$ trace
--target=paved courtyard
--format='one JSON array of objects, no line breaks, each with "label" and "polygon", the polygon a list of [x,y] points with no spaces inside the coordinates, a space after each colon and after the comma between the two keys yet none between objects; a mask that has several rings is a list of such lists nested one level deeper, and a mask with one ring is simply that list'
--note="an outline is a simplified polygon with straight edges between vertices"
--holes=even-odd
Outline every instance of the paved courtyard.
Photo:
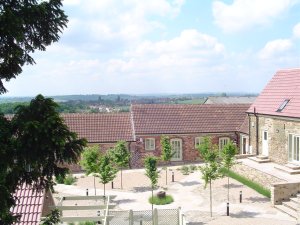
[{"label": "paved courtyard", "polygon": [[[159,209],[168,208],[176,208],[181,207],[189,222],[194,225],[201,224],[282,224],[298,224],[294,219],[272,207],[269,199],[261,195],[249,188],[230,178],[230,217],[226,216],[227,188],[227,178],[223,178],[213,182],[212,190],[213,196],[213,217],[210,217],[209,208],[209,188],[204,190],[200,172],[197,171],[188,175],[184,175],[174,167],[170,167],[168,185],[165,185],[165,170],[161,170],[159,182],[159,186],[167,189],[167,194],[171,194],[174,198],[174,203],[162,206],[154,206]],[[114,202],[117,204],[117,210],[147,210],[151,209],[151,205],[147,202],[151,194],[150,183],[143,169],[137,170],[129,170],[123,171],[123,190],[120,189],[120,174],[114,179],[114,190],[111,189],[111,183],[107,184],[107,194],[113,195],[117,196]],[[63,194],[72,195],[85,195],[88,187],[90,194],[94,194],[93,185],[93,177],[89,176],[87,177],[82,174],[77,174],[78,180],[76,184],[71,186],[63,185],[57,185],[55,188],[59,195]],[[96,178],[97,191],[97,195],[103,194],[103,186],[99,182],[98,178]],[[175,182],[171,182],[172,172],[174,172]],[[242,190],[242,203],[239,202],[240,192]]]}]

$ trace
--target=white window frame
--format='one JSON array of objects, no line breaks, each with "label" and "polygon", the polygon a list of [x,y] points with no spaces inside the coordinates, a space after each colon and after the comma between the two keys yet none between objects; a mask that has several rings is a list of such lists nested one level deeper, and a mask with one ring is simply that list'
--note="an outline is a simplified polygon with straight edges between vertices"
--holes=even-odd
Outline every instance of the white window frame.
[{"label": "white window frame", "polygon": [[180,156],[175,158],[174,155],[172,156],[171,161],[182,161],[183,150],[182,139],[176,138],[172,139],[171,138],[170,142],[172,150],[172,154],[173,152],[173,142],[177,141],[181,144],[179,144],[181,148],[178,150],[180,150],[179,155]]},{"label": "white window frame", "polygon": [[[300,135],[298,134],[289,134],[288,137],[288,161],[291,162],[300,163]],[[298,161],[297,159],[298,157]]]},{"label": "white window frame", "polygon": [[229,143],[230,139],[229,137],[220,137],[219,140],[219,150],[221,151],[226,144]]},{"label": "white window frame", "polygon": [[155,138],[145,138],[145,150],[147,151],[151,151],[155,150]]},{"label": "white window frame", "polygon": [[195,148],[198,148],[196,147],[202,143],[200,142],[203,142],[204,137],[200,137],[202,136],[199,137],[195,137]]}]

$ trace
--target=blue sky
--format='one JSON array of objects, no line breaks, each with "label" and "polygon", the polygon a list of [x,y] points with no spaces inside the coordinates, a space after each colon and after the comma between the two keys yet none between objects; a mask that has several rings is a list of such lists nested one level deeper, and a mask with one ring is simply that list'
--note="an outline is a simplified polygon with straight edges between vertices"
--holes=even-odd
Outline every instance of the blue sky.
[{"label": "blue sky", "polygon": [[68,28],[64,30],[59,42],[52,45],[44,52],[37,52],[33,54],[37,65],[24,67],[23,73],[6,84],[9,92],[3,96],[33,96],[40,93],[46,95],[77,94],[96,94],[121,93],[136,94],[159,93],[241,92],[259,93],[276,71],[282,68],[291,68],[300,67],[300,0],[197,0],[64,0],[64,9],[69,17]]}]

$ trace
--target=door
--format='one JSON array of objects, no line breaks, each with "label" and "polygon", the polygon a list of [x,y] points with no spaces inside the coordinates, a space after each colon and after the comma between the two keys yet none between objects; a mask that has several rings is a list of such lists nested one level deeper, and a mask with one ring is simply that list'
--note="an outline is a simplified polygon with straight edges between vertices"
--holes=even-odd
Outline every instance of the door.
[{"label": "door", "polygon": [[263,131],[262,134],[262,155],[267,156],[268,156],[268,133],[267,131]]},{"label": "door", "polygon": [[241,136],[241,146],[240,144],[241,148],[240,147],[241,151],[241,154],[247,154],[247,152],[248,138],[246,136],[242,135]]},{"label": "door", "polygon": [[182,140],[180,139],[171,139],[171,143],[172,153],[173,154],[171,160],[172,161],[181,161],[182,159]]}]

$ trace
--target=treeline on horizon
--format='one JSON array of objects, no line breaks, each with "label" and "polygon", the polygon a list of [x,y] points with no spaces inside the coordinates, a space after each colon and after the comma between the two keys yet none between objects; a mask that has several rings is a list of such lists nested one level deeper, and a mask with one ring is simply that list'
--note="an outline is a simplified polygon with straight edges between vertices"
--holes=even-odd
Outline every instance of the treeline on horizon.
[{"label": "treeline on horizon", "polygon": [[[207,97],[212,96],[226,96],[231,97],[244,96],[246,97],[257,96],[257,94],[233,93],[234,94],[220,93],[204,93],[200,94],[171,94],[169,95],[165,94],[158,95],[134,95],[122,94],[96,95],[73,95],[51,96],[48,97],[53,98],[59,105],[58,110],[61,113],[90,113],[113,112],[125,112],[129,111],[130,105],[133,104],[201,104],[205,101]],[[0,112],[4,114],[14,114],[16,107],[20,105],[28,105],[32,97],[2,97],[0,100]]]}]

